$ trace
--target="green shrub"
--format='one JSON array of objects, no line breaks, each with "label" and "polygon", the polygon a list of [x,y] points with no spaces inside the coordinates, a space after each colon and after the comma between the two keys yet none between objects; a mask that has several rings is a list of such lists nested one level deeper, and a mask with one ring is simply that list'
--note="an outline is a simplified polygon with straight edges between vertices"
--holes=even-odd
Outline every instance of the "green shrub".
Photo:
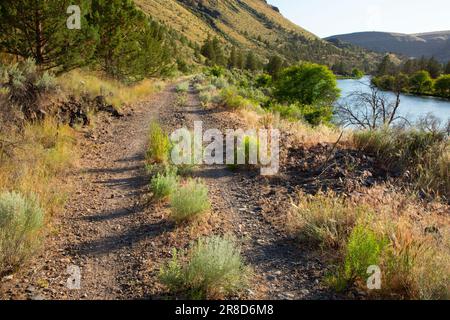
[{"label": "green shrub", "polygon": [[166,267],[161,269],[160,276],[161,281],[174,293],[183,293],[194,299],[215,298],[236,294],[241,290],[247,286],[250,270],[244,263],[241,254],[240,249],[237,245],[234,239],[227,237],[220,237],[215,236],[208,238],[199,240],[191,249],[188,255],[188,261],[182,264],[176,251],[174,250],[173,259]]},{"label": "green shrub", "polygon": [[337,83],[335,75],[326,66],[305,62],[285,69],[281,72],[280,76],[274,84],[275,89],[274,96],[281,102],[285,102],[289,104],[296,103],[303,105],[332,105],[339,96],[340,92]]},{"label": "green shrub", "polygon": [[189,86],[190,86],[189,82],[184,82],[182,83],[177,85],[176,88],[176,92],[179,93],[187,93],[189,90]]},{"label": "green shrub", "polygon": [[151,163],[166,163],[168,160],[170,149],[170,141],[168,136],[157,122],[153,122],[150,124],[149,135],[149,144],[147,152],[147,161]]},{"label": "green shrub", "polygon": [[15,271],[21,265],[36,251],[40,244],[40,236],[39,232],[43,225],[44,221],[44,213],[37,201],[35,196],[31,196],[27,198],[17,193],[5,192],[0,194],[0,275],[6,273]]},{"label": "green shrub", "polygon": [[448,98],[450,98],[450,74],[446,74],[448,75],[443,75],[438,78],[435,82],[434,85],[434,89],[437,95]]},{"label": "green shrub", "polygon": [[328,278],[328,282],[335,287],[336,290],[343,291],[347,289],[358,281],[362,281],[365,282],[369,276],[367,273],[369,266],[376,266],[381,267],[383,255],[385,249],[389,243],[388,239],[383,239],[365,225],[359,224],[353,229],[348,240],[345,250],[343,265],[338,268],[337,274]]},{"label": "green shrub", "polygon": [[171,216],[176,222],[180,222],[192,219],[208,211],[210,207],[210,203],[208,195],[208,188],[202,183],[191,179],[186,185],[179,188],[172,194],[170,202],[171,208]]},{"label": "green shrub", "polygon": [[290,121],[296,121],[303,120],[308,123],[314,126],[317,126],[321,124],[328,124],[332,119],[333,115],[332,108],[327,106],[300,106],[295,104],[287,105],[273,104],[268,108],[274,112],[279,113],[281,117]]},{"label": "green shrub", "polygon": [[176,170],[166,170],[165,174],[158,173],[151,181],[150,186],[153,193],[153,197],[157,200],[166,199],[170,197],[176,189],[178,185],[179,180],[176,174]]},{"label": "green shrub", "polygon": [[210,75],[218,78],[224,76],[225,72],[225,69],[223,67],[219,66],[214,66],[209,69],[209,73]]},{"label": "green shrub", "polygon": [[260,88],[265,88],[269,87],[272,83],[272,76],[268,74],[261,74],[263,75],[259,75],[255,80],[256,86]]},{"label": "green shrub", "polygon": [[249,103],[246,99],[239,95],[236,89],[237,88],[228,88],[221,91],[221,100],[224,105],[228,108],[235,110],[241,109],[246,107]]},{"label": "green shrub", "polygon": [[410,84],[411,89],[414,93],[421,94],[430,92],[433,86],[433,80],[430,75],[428,71],[427,71],[422,70],[415,73],[410,77],[410,81],[409,86]]},{"label": "green shrub", "polygon": [[387,239],[380,239],[378,235],[363,225],[357,225],[353,230],[348,240],[346,251],[345,262],[344,266],[346,279],[350,281],[358,278],[363,279],[367,279],[367,270],[369,266],[376,265],[380,265],[383,251],[387,244]]}]

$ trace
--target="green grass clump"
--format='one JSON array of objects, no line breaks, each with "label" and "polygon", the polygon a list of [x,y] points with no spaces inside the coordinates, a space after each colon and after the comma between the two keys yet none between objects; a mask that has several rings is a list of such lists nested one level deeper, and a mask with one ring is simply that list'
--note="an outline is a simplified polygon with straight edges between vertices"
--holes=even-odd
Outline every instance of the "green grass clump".
[{"label": "green grass clump", "polygon": [[180,222],[192,219],[208,211],[210,207],[210,201],[208,195],[208,188],[201,182],[194,180],[190,180],[186,185],[179,188],[172,194],[170,202],[171,208],[171,216],[176,222]]},{"label": "green grass clump", "polygon": [[176,87],[176,92],[179,93],[187,93],[189,90],[189,86],[190,86],[189,82],[185,82],[178,84]]},{"label": "green grass clump", "polygon": [[[229,168],[234,170],[242,166],[249,166],[253,165],[254,166],[258,165],[259,161],[259,152],[260,146],[258,138],[253,136],[245,136],[241,143],[236,143],[234,150],[234,164],[228,164]],[[243,156],[244,163],[239,163],[241,159],[239,159],[239,155]],[[256,152],[256,157],[250,157],[250,153]]]},{"label": "green grass clump", "polygon": [[147,153],[147,161],[151,163],[167,163],[169,157],[170,147],[170,141],[168,136],[157,122],[153,122],[150,124],[149,135],[149,143]]},{"label": "green grass clump", "polygon": [[18,193],[12,192],[5,192],[0,194],[0,275],[7,273],[16,271],[37,249],[40,243],[40,237],[39,232],[43,226],[44,222],[44,212],[36,200],[35,196],[30,196],[27,198]]},{"label": "green grass clump", "polygon": [[160,278],[163,284],[167,286],[171,292],[185,294],[190,298],[194,299],[219,298],[235,294],[247,286],[250,270],[244,263],[241,254],[240,248],[233,238],[213,236],[213,237],[201,239],[193,246],[187,255],[187,261],[183,264],[175,249],[172,261],[160,271]]},{"label": "green grass clump", "polygon": [[159,173],[151,180],[150,187],[153,194],[154,199],[161,200],[169,198],[177,188],[179,182],[179,178],[177,176],[176,171],[172,170],[168,170],[163,174]]}]

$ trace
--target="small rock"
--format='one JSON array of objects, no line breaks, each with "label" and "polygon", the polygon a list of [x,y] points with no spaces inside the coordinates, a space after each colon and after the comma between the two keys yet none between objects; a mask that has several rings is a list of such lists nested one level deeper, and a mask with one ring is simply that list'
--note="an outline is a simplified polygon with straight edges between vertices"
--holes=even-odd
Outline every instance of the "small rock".
[{"label": "small rock", "polygon": [[265,278],[269,281],[275,281],[276,279],[276,277],[271,275],[269,275]]},{"label": "small rock", "polygon": [[36,291],[36,288],[35,287],[30,285],[31,286],[28,286],[26,290],[28,293],[32,293]]},{"label": "small rock", "polygon": [[14,276],[15,275],[8,275],[10,276],[6,276],[2,279],[5,281],[8,281],[13,280]]},{"label": "small rock", "polygon": [[45,300],[45,297],[40,294],[38,294],[33,296],[32,295],[31,300],[40,301]]}]

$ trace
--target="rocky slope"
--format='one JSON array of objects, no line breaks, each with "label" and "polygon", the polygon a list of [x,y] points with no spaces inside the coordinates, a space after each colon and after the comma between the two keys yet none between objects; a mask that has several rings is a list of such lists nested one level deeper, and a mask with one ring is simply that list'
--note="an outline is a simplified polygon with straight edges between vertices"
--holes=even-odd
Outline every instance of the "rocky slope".
[{"label": "rocky slope", "polygon": [[143,11],[187,37],[190,41],[200,44],[210,36],[217,36],[228,47],[235,46],[244,50],[252,50],[263,58],[276,54],[283,56],[288,61],[308,60],[330,65],[343,60],[353,65],[362,66],[373,66],[378,60],[380,55],[358,48],[342,49],[322,40],[310,32],[293,23],[284,17],[277,8],[269,4],[264,0],[135,0],[135,2]]}]

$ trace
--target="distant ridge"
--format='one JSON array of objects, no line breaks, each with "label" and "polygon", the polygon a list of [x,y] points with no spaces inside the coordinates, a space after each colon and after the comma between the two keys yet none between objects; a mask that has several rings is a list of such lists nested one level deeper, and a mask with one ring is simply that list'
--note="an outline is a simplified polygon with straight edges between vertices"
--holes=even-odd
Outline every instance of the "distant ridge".
[{"label": "distant ridge", "polygon": [[324,39],[338,46],[342,43],[348,43],[374,51],[382,53],[388,52],[401,54],[410,57],[419,58],[423,56],[429,57],[433,56],[442,62],[446,62],[450,60],[450,30],[446,31],[441,31],[411,34],[394,33],[384,32],[362,32],[332,36]]}]

